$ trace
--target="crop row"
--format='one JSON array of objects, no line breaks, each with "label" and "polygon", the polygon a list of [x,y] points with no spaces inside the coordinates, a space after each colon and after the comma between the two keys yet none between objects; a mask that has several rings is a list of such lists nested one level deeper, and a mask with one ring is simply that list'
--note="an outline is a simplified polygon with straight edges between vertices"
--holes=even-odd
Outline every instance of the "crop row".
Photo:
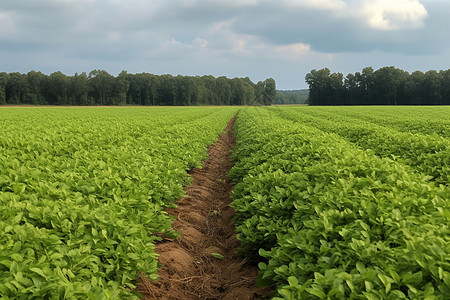
[{"label": "crop row", "polygon": [[361,106],[357,107],[329,107],[311,108],[311,111],[315,111],[325,113],[330,113],[334,115],[338,115],[347,117],[351,119],[355,122],[368,122],[392,128],[402,132],[426,134],[434,134],[449,138],[450,136],[450,107],[446,106],[402,106],[394,107],[384,106],[380,107],[366,106]]},{"label": "crop row", "polygon": [[398,107],[339,107],[341,108],[324,107],[323,110],[333,113],[337,113],[355,120],[366,121],[376,124],[389,127],[400,131],[409,133],[432,134],[436,134],[450,139],[450,107],[446,106],[412,106],[410,107],[400,106]]},{"label": "crop row", "polygon": [[185,109],[147,108],[7,108],[1,110],[0,159],[0,293],[4,299],[122,299],[135,297],[130,291],[134,290],[137,277],[141,275],[156,279],[157,264],[154,246],[159,234],[173,235],[170,217],[162,211],[183,195],[183,186],[190,182],[186,170],[199,165],[206,154],[206,149],[216,138],[236,111],[232,108],[189,108]]},{"label": "crop row", "polygon": [[236,124],[237,145],[234,154],[236,163],[229,175],[238,183],[233,192],[233,206],[236,211],[236,229],[244,252],[251,256],[259,253],[264,261],[259,264],[262,284],[272,284],[276,286],[275,299],[443,299],[450,294],[450,231],[448,225],[450,220],[449,193],[445,187],[430,183],[427,177],[389,158],[382,158],[369,151],[360,149],[337,135],[324,132],[313,127],[279,117],[273,110],[247,108],[240,111]]},{"label": "crop row", "polygon": [[[285,118],[311,126],[327,132],[335,133],[364,149],[371,149],[378,155],[382,157],[388,157],[396,159],[400,162],[413,167],[419,172],[429,175],[437,184],[444,184],[448,185],[450,182],[450,140],[441,136],[435,135],[426,135],[418,133],[414,134],[403,132],[387,127],[360,120],[355,121],[355,119],[332,112],[322,108],[307,111],[303,109],[283,108],[276,110]],[[372,115],[377,115],[376,109]]]}]

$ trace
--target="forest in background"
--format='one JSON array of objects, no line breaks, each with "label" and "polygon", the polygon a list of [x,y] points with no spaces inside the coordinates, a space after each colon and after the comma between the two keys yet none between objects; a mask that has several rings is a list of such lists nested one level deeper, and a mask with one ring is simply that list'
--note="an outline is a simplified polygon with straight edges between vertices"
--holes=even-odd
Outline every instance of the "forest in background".
[{"label": "forest in background", "polygon": [[311,105],[450,105],[450,70],[439,71],[431,70],[425,73],[418,71],[411,73],[391,66],[381,68],[375,71],[372,67],[366,67],[360,72],[353,74],[349,74],[345,77],[340,73],[331,73],[328,68],[317,70],[313,69],[305,78],[306,82],[309,86],[309,95],[308,104]]},{"label": "forest in background", "polygon": [[116,77],[103,70],[93,70],[88,74],[84,73],[68,76],[58,71],[48,75],[35,71],[31,71],[26,74],[18,73],[0,73],[0,104],[18,105],[22,104],[41,105],[150,105],[186,106],[197,105],[272,105],[276,94],[276,84],[274,79],[270,78],[255,84],[248,78],[234,78],[206,76],[158,75],[147,73],[132,74],[122,70]]},{"label": "forest in background", "polygon": [[274,99],[274,104],[306,104],[309,96],[309,90],[307,89],[302,89],[300,90],[277,90],[277,92]]}]

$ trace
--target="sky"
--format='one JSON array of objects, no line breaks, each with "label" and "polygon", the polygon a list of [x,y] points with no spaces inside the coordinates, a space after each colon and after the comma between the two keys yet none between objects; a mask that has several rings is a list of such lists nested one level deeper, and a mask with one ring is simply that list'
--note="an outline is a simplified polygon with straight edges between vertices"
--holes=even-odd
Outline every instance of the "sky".
[{"label": "sky", "polygon": [[313,69],[329,68],[332,72],[355,73],[368,66],[377,69],[386,66],[394,66],[409,72],[450,69],[450,1],[442,0],[126,0],[0,0],[0,72],[15,72],[26,73],[33,70],[49,74],[60,71],[67,75],[100,69],[116,75],[123,70],[133,73],[142,73],[200,76],[205,75],[236,77],[248,77],[254,82],[274,77],[278,90],[306,89],[305,75]]}]

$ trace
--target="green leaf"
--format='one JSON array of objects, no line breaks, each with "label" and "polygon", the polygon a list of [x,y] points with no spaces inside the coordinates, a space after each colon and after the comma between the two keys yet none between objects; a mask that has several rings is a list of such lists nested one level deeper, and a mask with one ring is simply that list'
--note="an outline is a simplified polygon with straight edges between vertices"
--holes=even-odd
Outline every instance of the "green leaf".
[{"label": "green leaf", "polygon": [[358,271],[358,272],[362,274],[363,273],[366,271],[364,264],[361,262],[357,262],[356,264],[356,268]]},{"label": "green leaf", "polygon": [[152,274],[150,274],[149,277],[151,280],[155,281],[159,279],[159,275],[154,273]]},{"label": "green leaf", "polygon": [[382,274],[379,274],[378,276],[384,285],[385,286],[385,290],[386,294],[388,294],[391,288],[391,281],[393,280],[388,277]]},{"label": "green leaf", "polygon": [[292,276],[289,276],[291,277],[287,277],[289,278],[287,279],[290,286],[298,286],[298,281],[296,277]]},{"label": "green leaf", "polygon": [[326,297],[326,295],[321,288],[317,287],[310,287],[312,288],[307,288],[305,289],[308,293],[316,296],[320,298],[321,299],[325,299]]},{"label": "green leaf", "polygon": [[368,292],[362,292],[364,296],[365,296],[367,300],[381,300],[381,298],[375,294]]},{"label": "green leaf", "polygon": [[13,186],[13,190],[15,194],[20,194],[24,193],[26,189],[26,185],[22,183],[17,183],[19,184],[14,184]]},{"label": "green leaf", "polygon": [[212,256],[219,259],[223,259],[225,257],[221,254],[217,253],[211,253]]},{"label": "green leaf", "polygon": [[281,296],[283,296],[283,299],[294,300],[293,296],[292,291],[291,291],[287,289],[282,289],[278,290],[278,291]]},{"label": "green leaf", "polygon": [[33,267],[34,268],[30,268],[30,272],[31,271],[38,274],[39,275],[46,279],[47,279],[47,276],[46,275],[41,269]]},{"label": "green leaf", "polygon": [[8,260],[2,260],[1,259],[0,264],[5,266],[9,269],[11,267],[12,261]]},{"label": "green leaf", "polygon": [[420,271],[413,274],[410,272],[402,274],[401,279],[403,283],[407,284],[418,285],[422,282],[423,278],[422,272]]}]

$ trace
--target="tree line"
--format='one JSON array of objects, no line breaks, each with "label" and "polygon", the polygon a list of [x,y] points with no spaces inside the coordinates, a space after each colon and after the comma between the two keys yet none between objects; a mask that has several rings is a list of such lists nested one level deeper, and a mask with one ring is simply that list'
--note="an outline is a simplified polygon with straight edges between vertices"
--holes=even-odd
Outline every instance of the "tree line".
[{"label": "tree line", "polygon": [[308,102],[311,105],[450,105],[450,70],[442,71],[437,71],[431,70],[424,73],[420,71],[416,71],[410,74],[406,71],[391,66],[381,68],[375,71],[370,67],[366,67],[360,72],[353,74],[349,74],[344,78],[343,73],[331,73],[328,68],[317,70],[313,69],[305,78],[310,90]]},{"label": "tree line", "polygon": [[269,105],[273,103],[276,92],[276,84],[274,79],[270,78],[255,84],[248,78],[234,78],[206,76],[189,76],[155,75],[148,73],[131,74],[125,71],[115,76],[103,70],[93,70],[88,74],[84,73],[68,76],[58,71],[48,75],[35,71],[31,71],[26,74],[18,73],[0,73],[0,104],[65,105],[162,105],[177,106],[202,105]]},{"label": "tree line", "polygon": [[277,90],[274,100],[274,104],[304,104],[306,103],[308,99],[309,91],[308,89],[303,89],[301,90]]}]

